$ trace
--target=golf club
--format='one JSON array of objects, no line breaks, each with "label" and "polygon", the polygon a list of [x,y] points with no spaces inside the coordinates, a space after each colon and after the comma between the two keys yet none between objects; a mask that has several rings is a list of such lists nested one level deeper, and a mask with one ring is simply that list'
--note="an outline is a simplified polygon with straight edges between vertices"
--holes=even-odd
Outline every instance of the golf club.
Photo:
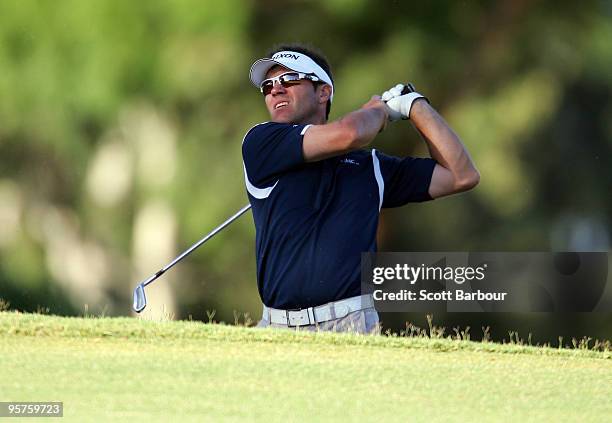
[{"label": "golf club", "polygon": [[167,265],[150,277],[136,286],[133,297],[133,308],[135,312],[140,313],[147,305],[145,292],[144,288],[162,275],[176,264],[219,232],[251,208],[250,203],[242,208],[232,216],[204,237],[197,242]]}]

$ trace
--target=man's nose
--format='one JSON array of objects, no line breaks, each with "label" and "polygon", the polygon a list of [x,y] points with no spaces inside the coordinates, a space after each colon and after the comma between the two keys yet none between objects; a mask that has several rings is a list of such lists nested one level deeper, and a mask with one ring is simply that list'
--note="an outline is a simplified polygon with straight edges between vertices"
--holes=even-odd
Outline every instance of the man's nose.
[{"label": "man's nose", "polygon": [[276,94],[281,94],[285,92],[287,92],[286,91],[285,87],[279,82],[275,81],[273,83],[273,87],[271,91],[271,94],[275,95]]}]

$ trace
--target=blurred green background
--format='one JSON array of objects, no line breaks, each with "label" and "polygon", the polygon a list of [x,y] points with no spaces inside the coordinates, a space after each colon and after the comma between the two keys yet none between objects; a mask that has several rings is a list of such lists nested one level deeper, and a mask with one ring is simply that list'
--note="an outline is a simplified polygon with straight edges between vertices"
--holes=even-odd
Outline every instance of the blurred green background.
[{"label": "blurred green background", "polygon": [[[380,251],[609,251],[612,232],[612,4],[608,1],[455,1],[417,2],[348,0],[304,1],[164,1],[0,0],[0,295],[13,309],[70,315],[89,314],[124,315],[131,313],[131,293],[136,283],[149,276],[247,202],[241,165],[241,138],[251,126],[268,118],[261,96],[248,80],[249,65],[277,42],[306,41],[324,50],[332,65],[337,90],[330,118],[338,118],[399,81],[412,81],[453,126],[468,147],[482,175],[480,186],[465,195],[383,212],[379,236]],[[255,281],[254,228],[250,212],[150,287],[148,314],[208,320],[213,309],[217,320],[231,322],[247,313],[256,320],[261,308]],[[490,325],[495,338],[514,328],[549,341],[559,335],[612,337],[611,314],[553,315],[435,315],[441,325]],[[408,123],[391,126],[375,142],[376,147],[392,155],[426,155],[426,148]],[[419,315],[384,315],[387,327],[398,328],[408,319],[422,325],[426,319]]]}]

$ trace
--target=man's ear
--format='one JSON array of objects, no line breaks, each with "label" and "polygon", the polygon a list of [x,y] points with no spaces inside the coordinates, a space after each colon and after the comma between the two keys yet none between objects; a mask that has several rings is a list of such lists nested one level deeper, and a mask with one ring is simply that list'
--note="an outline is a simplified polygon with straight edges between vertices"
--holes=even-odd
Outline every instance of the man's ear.
[{"label": "man's ear", "polygon": [[329,101],[331,94],[331,87],[327,84],[321,84],[320,87],[318,95],[319,97],[319,103],[321,104],[326,103]]}]

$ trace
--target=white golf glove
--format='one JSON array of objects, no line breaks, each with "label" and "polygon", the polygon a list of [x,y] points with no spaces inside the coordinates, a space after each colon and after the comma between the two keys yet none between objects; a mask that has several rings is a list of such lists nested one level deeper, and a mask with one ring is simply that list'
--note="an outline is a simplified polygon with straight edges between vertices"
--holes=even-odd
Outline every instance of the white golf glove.
[{"label": "white golf glove", "polygon": [[398,84],[382,94],[381,98],[387,105],[389,109],[389,121],[395,121],[401,119],[409,119],[411,107],[414,101],[419,98],[424,98],[429,102],[426,97],[414,91],[414,86],[411,84],[406,85],[402,84]]}]

